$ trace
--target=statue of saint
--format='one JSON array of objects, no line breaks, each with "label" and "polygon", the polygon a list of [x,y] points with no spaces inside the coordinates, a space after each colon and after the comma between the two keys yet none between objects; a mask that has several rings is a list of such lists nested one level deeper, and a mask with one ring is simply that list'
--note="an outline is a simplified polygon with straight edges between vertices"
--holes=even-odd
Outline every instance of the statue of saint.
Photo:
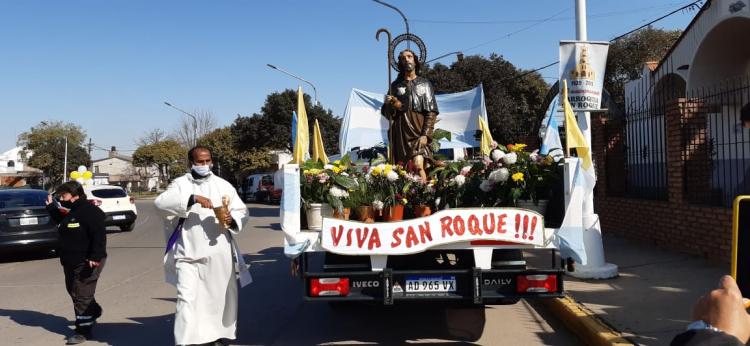
[{"label": "statue of saint", "polygon": [[391,85],[390,91],[392,95],[387,95],[380,113],[387,118],[390,124],[388,134],[391,153],[390,158],[391,163],[400,163],[405,165],[411,160],[424,181],[427,181],[426,166],[434,164],[430,145],[435,124],[439,113],[432,84],[425,78],[418,75],[420,67],[419,61],[414,52],[407,49],[400,53],[398,58],[399,76]]}]

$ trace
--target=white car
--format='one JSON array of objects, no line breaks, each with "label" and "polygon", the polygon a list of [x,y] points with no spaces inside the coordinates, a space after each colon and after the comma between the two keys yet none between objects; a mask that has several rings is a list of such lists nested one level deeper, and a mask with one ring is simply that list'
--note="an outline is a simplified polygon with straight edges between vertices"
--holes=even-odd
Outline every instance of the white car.
[{"label": "white car", "polygon": [[134,198],[128,196],[127,192],[122,188],[118,186],[106,185],[92,185],[83,187],[89,202],[99,207],[105,214],[105,226],[118,226],[123,231],[133,231],[137,216],[137,212]]}]

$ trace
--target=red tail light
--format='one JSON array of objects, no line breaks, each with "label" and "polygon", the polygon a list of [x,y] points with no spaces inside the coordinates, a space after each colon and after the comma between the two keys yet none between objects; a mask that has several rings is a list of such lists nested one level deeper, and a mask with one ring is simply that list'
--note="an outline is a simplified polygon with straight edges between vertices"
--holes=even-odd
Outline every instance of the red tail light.
[{"label": "red tail light", "polygon": [[131,196],[129,199],[131,204],[135,204],[135,198]]},{"label": "red tail light", "polygon": [[536,293],[557,292],[557,275],[545,275],[521,275],[517,277],[517,293]]},{"label": "red tail light", "polygon": [[310,281],[310,296],[346,296],[350,293],[349,278],[312,278]]},{"label": "red tail light", "polygon": [[90,203],[93,205],[98,207],[99,206],[102,204],[102,201],[97,199],[93,199],[89,200],[89,204]]}]

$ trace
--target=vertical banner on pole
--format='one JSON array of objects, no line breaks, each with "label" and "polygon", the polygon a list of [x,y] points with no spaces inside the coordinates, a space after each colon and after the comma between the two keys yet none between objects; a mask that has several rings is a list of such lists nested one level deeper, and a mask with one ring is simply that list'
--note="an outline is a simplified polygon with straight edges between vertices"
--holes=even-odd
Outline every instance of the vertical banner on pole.
[{"label": "vertical banner on pole", "polygon": [[609,43],[605,42],[560,41],[560,62],[559,81],[568,80],[568,100],[574,112],[596,110],[601,108],[603,84]]}]

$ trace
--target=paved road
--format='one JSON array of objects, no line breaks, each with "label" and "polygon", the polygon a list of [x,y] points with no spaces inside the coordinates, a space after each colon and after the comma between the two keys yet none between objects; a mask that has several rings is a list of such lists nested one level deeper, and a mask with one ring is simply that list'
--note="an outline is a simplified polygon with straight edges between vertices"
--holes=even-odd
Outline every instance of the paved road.
[{"label": "paved road", "polygon": [[[574,345],[579,343],[561,324],[537,305],[522,301],[516,305],[481,308],[445,308],[438,306],[412,305],[343,307],[334,310],[326,304],[304,303],[301,297],[301,283],[288,275],[289,262],[283,256],[276,207],[250,204],[250,210],[253,220],[237,238],[256,282],[241,290],[238,345],[384,344],[423,343],[506,345]],[[137,345],[169,345],[173,343],[172,332],[175,293],[173,288],[163,282],[162,257],[165,242],[160,220],[150,201],[137,201],[139,216],[135,230],[128,233],[121,233],[114,229],[108,236],[108,260],[98,285],[97,299],[104,308],[104,314],[95,330],[95,340],[86,344]],[[73,311],[63,284],[63,274],[57,258],[4,258],[0,260],[0,344],[59,345],[71,331],[69,326]]]}]

